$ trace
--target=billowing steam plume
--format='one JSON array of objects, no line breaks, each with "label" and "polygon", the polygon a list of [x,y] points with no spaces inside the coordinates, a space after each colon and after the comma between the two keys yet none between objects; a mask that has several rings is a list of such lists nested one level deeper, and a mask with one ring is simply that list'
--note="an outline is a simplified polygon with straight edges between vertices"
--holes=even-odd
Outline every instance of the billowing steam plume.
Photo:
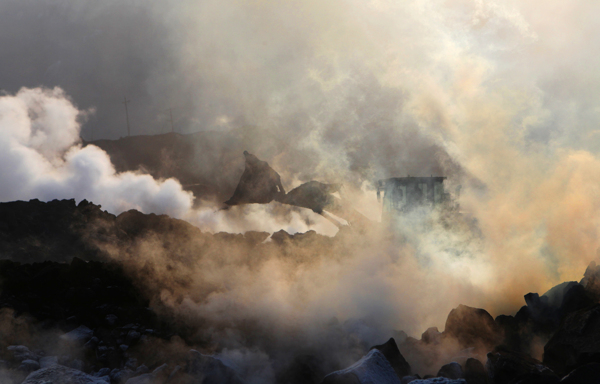
[{"label": "billowing steam plume", "polygon": [[[181,105],[179,130],[208,129],[250,131],[249,142],[260,142],[264,151],[255,154],[279,172],[286,191],[308,180],[342,184],[363,215],[379,217],[372,182],[380,177],[446,175],[451,187],[460,187],[461,218],[424,232],[401,226],[396,234],[408,240],[398,245],[375,227],[323,256],[321,246],[306,245],[318,255],[311,263],[296,263],[303,251],[295,249],[287,260],[269,252],[258,266],[244,258],[244,250],[224,256],[228,264],[215,256],[202,261],[197,284],[208,278],[218,289],[205,300],[172,300],[167,290],[160,299],[193,319],[206,317],[223,322],[237,316],[284,328],[287,320],[308,333],[332,315],[342,320],[375,314],[386,328],[403,328],[415,334],[434,324],[440,326],[448,311],[460,303],[489,309],[493,315],[513,312],[522,302],[523,292],[543,292],[559,281],[578,279],[600,245],[600,172],[599,99],[598,4],[587,1],[374,1],[239,2],[223,0],[132,5],[84,3],[74,8],[62,1],[53,11],[66,27],[72,25],[97,46],[107,46],[109,58],[139,58],[134,60],[80,63],[78,52],[66,49],[60,57],[42,58],[44,70],[33,85],[63,85],[85,108],[96,106],[98,119],[112,122],[119,112],[108,102],[93,95],[95,87],[74,86],[75,78],[105,80],[116,65],[123,74],[137,67],[134,99],[143,100],[149,134],[164,128],[164,106]],[[115,174],[106,155],[91,146],[79,148],[76,119],[80,114],[60,92],[35,89],[1,98],[1,200],[62,197],[92,200],[115,212],[135,207],[147,212],[165,212],[180,217],[209,217],[218,227],[221,213],[190,211],[192,199],[174,180],[158,181],[135,173]],[[97,136],[120,137],[122,122],[104,125],[90,120]],[[127,79],[108,80],[111,95],[125,93],[120,84],[131,84],[133,76],[123,75]],[[26,1],[21,14],[30,23],[38,22]],[[162,261],[162,249],[146,245],[140,248]],[[137,50],[110,44],[124,27],[123,42]],[[244,214],[227,228],[245,229]],[[114,28],[96,28],[106,20],[114,20]],[[21,2],[10,1],[1,6],[19,9]],[[84,38],[66,46],[90,46]],[[230,337],[232,349],[244,337]],[[296,216],[297,229],[304,222]],[[39,9],[52,9],[44,2]]]}]

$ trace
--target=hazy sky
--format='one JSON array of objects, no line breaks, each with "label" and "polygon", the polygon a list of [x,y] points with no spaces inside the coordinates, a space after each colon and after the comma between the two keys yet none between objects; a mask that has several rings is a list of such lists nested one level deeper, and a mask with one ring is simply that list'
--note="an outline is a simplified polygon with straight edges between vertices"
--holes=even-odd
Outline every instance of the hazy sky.
[{"label": "hazy sky", "polygon": [[[502,97],[504,102],[518,104],[513,124],[521,126],[530,140],[598,150],[600,139],[597,129],[599,114],[597,106],[599,50],[597,17],[600,5],[590,1],[494,1],[472,0],[391,1],[241,1],[121,1],[5,0],[0,3],[0,88],[13,93],[23,86],[61,86],[81,109],[96,108],[96,112],[83,128],[83,137],[112,138],[126,135],[123,95],[129,97],[132,134],[165,132],[170,129],[167,109],[172,108],[177,131],[186,132],[232,126],[245,123],[303,132],[328,131],[321,139],[332,140],[386,119],[395,121],[395,128],[425,123],[414,119],[414,111],[406,111],[407,105],[428,97],[429,108],[451,109],[477,87],[487,92],[479,97]],[[444,124],[441,113],[424,122],[438,127]],[[533,111],[534,119],[522,120]]]}]

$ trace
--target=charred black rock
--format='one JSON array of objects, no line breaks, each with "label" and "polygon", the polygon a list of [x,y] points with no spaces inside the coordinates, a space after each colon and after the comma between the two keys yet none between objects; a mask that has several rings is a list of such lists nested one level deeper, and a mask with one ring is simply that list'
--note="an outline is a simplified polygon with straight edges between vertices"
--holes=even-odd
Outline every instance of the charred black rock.
[{"label": "charred black rock", "polygon": [[450,312],[446,321],[444,333],[444,337],[453,337],[464,347],[482,347],[486,350],[489,350],[500,343],[502,339],[501,329],[496,323],[491,315],[483,309],[469,307],[461,304]]},{"label": "charred black rock", "polygon": [[411,374],[411,369],[409,364],[404,358],[400,352],[394,339],[395,338],[390,338],[386,343],[379,345],[374,346],[369,349],[371,350],[376,349],[380,351],[386,358],[400,379]]},{"label": "charred black rock", "polygon": [[553,380],[558,378],[552,371],[537,360],[525,354],[508,350],[506,347],[499,346],[487,355],[488,359],[486,363],[486,368],[492,384],[508,384],[523,379],[530,380],[539,376],[541,380]]}]

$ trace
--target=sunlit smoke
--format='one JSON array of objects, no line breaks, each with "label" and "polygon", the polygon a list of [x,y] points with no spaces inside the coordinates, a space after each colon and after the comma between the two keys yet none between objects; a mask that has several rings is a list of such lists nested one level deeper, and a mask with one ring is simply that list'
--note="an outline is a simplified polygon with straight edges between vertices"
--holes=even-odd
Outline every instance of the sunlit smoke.
[{"label": "sunlit smoke", "polygon": [[[250,258],[245,247],[227,254],[220,251],[198,261],[196,285],[216,287],[207,297],[189,297],[174,288],[161,291],[160,300],[182,316],[232,325],[215,331],[232,362],[263,358],[262,351],[248,358],[238,325],[249,317],[279,336],[298,329],[318,341],[330,319],[375,318],[379,324],[362,333],[374,344],[390,330],[402,328],[415,336],[431,325],[441,327],[446,313],[460,303],[487,308],[492,314],[513,313],[523,302],[524,292],[544,291],[562,280],[577,280],[599,247],[600,146],[598,101],[600,55],[596,55],[600,24],[595,21],[600,5],[587,1],[508,1],[444,0],[423,2],[365,1],[242,2],[220,1],[152,3],[135,25],[139,34],[148,19],[161,26],[160,50],[148,49],[138,92],[150,107],[143,108],[158,121],[164,105],[179,104],[187,122],[179,127],[187,132],[199,129],[235,130],[280,174],[286,190],[308,180],[342,183],[357,209],[376,221],[380,213],[373,191],[373,182],[380,178],[413,175],[447,175],[460,211],[444,222],[436,216],[407,217],[391,233],[375,224],[359,236],[337,236],[335,245],[325,246],[319,241],[279,252],[268,242]],[[116,174],[107,156],[92,145],[80,149],[77,119],[83,116],[60,92],[35,89],[0,98],[1,200],[57,197],[88,199],[115,213],[131,208],[185,218],[204,230],[242,232],[247,229],[298,232],[313,228],[331,235],[337,230],[310,212],[253,206],[219,212],[217,205],[191,210],[192,197],[174,180],[156,181],[144,174]],[[71,12],[111,19],[115,5],[98,10],[90,3],[74,8],[62,4]],[[138,248],[165,265],[169,255],[149,239]],[[71,59],[47,69],[52,82],[71,82],[61,67],[75,68]],[[104,104],[79,88],[89,106]],[[107,43],[111,37],[89,32],[90,40]],[[120,136],[115,125],[105,129],[107,138]],[[109,56],[119,57],[121,46]],[[156,125],[144,133],[159,132]]]}]

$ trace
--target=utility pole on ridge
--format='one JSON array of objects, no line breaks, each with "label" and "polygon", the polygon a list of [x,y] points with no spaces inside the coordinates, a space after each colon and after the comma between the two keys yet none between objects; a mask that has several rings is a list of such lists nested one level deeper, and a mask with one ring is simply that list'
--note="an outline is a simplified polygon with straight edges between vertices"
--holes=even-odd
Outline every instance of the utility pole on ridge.
[{"label": "utility pole on ridge", "polygon": [[173,109],[169,108],[170,116],[170,120],[171,128],[172,128],[171,132],[174,133],[173,118],[172,114],[172,110]]},{"label": "utility pole on ridge", "polygon": [[124,99],[123,103],[125,106],[126,116],[127,128],[128,136],[130,136],[130,127],[128,115],[128,109],[127,104],[132,100],[127,100],[125,96],[124,95]]}]

